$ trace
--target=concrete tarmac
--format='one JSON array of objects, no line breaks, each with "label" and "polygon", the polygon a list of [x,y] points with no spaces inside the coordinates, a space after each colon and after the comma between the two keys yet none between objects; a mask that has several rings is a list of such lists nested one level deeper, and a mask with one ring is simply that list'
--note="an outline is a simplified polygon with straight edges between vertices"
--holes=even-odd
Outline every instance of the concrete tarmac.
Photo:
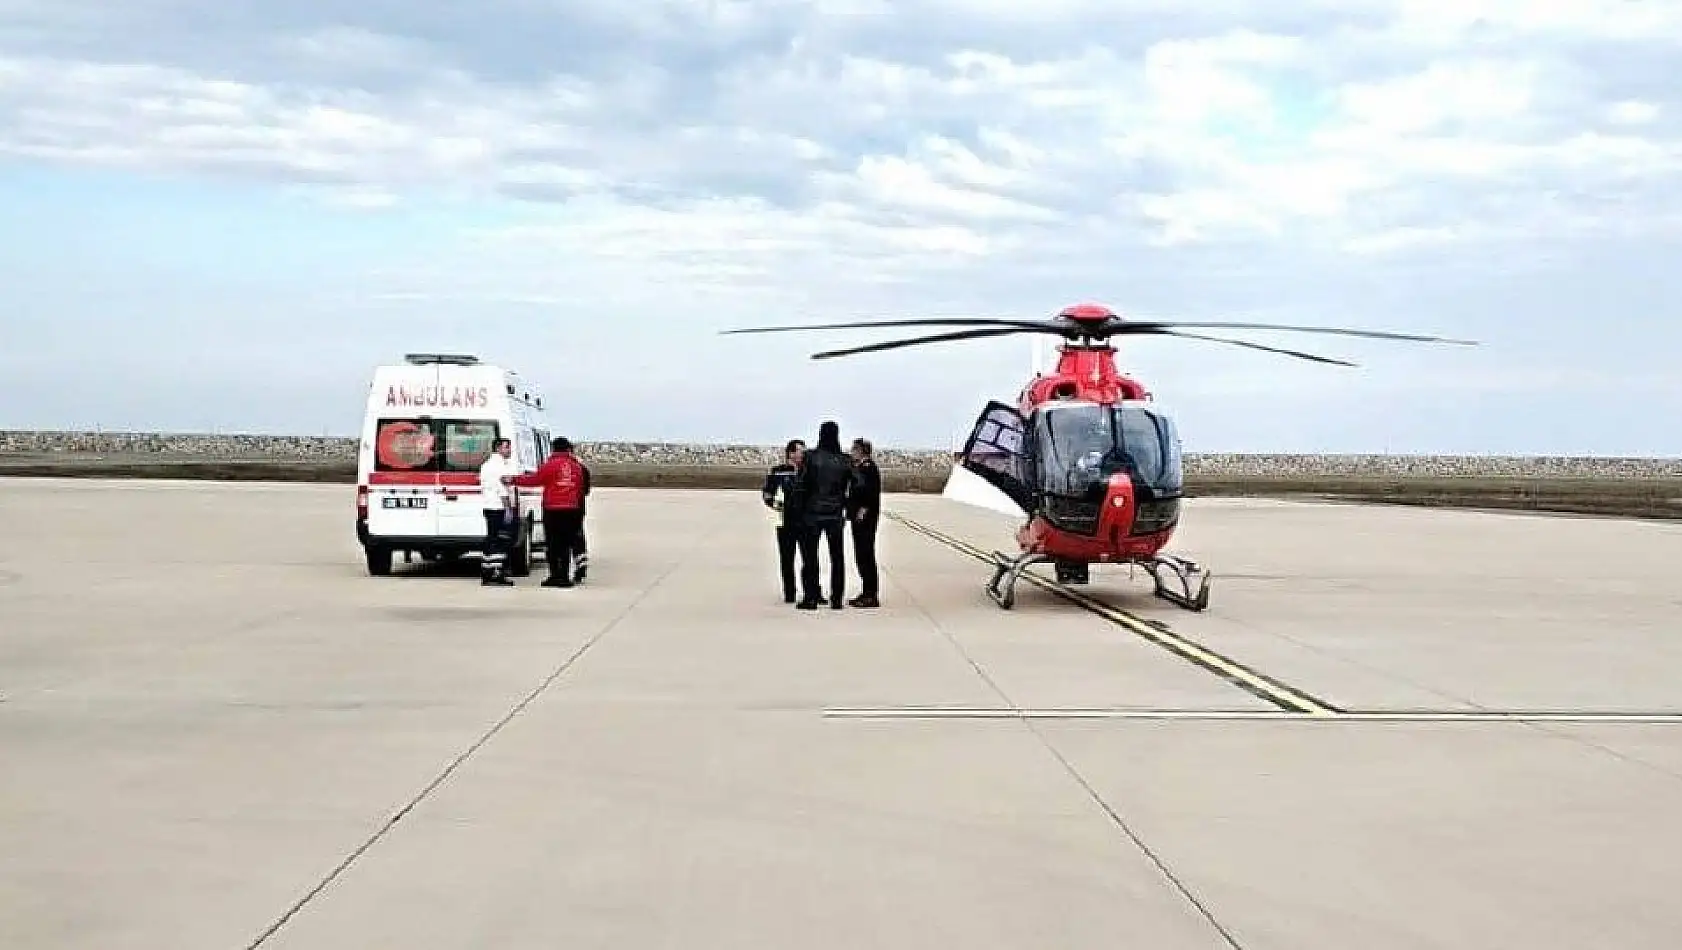
[{"label": "concrete tarmac", "polygon": [[1682,921],[1682,671],[1682,525],[1219,499],[1190,503],[1179,550],[1216,572],[1211,610],[1194,615],[1149,597],[1149,580],[1098,568],[1084,593],[1109,605],[1104,616],[1025,583],[1009,613],[981,593],[989,571],[960,547],[1009,547],[1010,522],[930,497],[894,498],[882,540],[883,610],[798,613],[780,602],[771,527],[752,493],[599,491],[591,506],[592,577],[579,589],[480,589],[469,566],[366,577],[352,533],[353,496],[345,487],[24,480],[0,484],[0,947],[324,950],[645,947],[1269,949],[1674,948]]}]

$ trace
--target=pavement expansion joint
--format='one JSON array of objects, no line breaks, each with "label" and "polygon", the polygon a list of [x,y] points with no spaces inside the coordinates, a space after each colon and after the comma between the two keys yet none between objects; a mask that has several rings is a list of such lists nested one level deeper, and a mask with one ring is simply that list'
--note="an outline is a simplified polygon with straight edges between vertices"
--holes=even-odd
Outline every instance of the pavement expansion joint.
[{"label": "pavement expansion joint", "polygon": [[492,741],[517,717],[547,692],[601,641],[617,628],[662,584],[684,564],[680,559],[669,565],[608,620],[548,672],[546,676],[513,705],[472,743],[460,752],[424,787],[410,798],[359,845],[348,853],[339,863],[267,927],[245,949],[258,950],[286,926],[322,893],[342,877],[356,861],[386,838],[395,827],[465,766],[471,758]]}]

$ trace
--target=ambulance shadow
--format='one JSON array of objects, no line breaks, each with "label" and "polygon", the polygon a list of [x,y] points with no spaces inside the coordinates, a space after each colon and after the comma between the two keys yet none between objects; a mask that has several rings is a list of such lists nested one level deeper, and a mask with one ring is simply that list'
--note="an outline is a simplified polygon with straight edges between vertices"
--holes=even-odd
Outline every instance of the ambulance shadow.
[{"label": "ambulance shadow", "polygon": [[481,575],[481,559],[475,555],[467,555],[429,560],[416,556],[407,563],[400,553],[392,559],[391,577],[409,579],[479,579]]}]

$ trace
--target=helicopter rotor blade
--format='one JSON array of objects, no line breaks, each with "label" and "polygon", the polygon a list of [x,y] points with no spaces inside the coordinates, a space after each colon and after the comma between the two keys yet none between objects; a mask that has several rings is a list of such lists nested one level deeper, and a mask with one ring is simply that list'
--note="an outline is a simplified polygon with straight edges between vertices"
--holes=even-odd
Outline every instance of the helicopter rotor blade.
[{"label": "helicopter rotor blade", "polygon": [[942,326],[967,327],[1007,327],[1026,330],[1052,329],[1055,325],[1048,321],[1001,318],[924,318],[916,319],[853,322],[828,324],[743,328],[719,331],[721,335],[796,332],[820,330],[885,328],[894,327]]},{"label": "helicopter rotor blade", "polygon": [[1167,328],[1139,332],[1154,335],[1164,335],[1234,345],[1317,362],[1353,367],[1359,364],[1344,360],[1283,348],[1268,346],[1251,342],[1207,335],[1183,332]]},{"label": "helicopter rotor blade", "polygon": [[813,354],[812,359],[819,360],[894,349],[930,343],[957,341],[997,337],[1029,332],[1058,332],[1048,327],[997,327],[981,329],[974,329],[888,341]]},{"label": "helicopter rotor blade", "polygon": [[1177,321],[1141,321],[1124,323],[1113,332],[1122,334],[1148,332],[1158,329],[1196,328],[1213,329],[1246,329],[1313,333],[1416,342],[1427,342],[1471,346],[1479,345],[1477,341],[1455,339],[1431,336],[1349,328],[1343,328],[1235,322]]}]

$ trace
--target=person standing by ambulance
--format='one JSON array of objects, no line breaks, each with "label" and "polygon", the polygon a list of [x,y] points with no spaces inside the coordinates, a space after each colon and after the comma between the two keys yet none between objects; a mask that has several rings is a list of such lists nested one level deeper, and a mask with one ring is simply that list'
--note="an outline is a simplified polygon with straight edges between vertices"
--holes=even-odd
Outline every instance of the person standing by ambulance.
[{"label": "person standing by ambulance", "polygon": [[592,490],[592,473],[588,465],[580,459],[579,463],[582,471],[582,496],[579,507],[579,528],[574,551],[574,573],[573,578],[576,583],[583,583],[588,572],[589,560],[585,524],[587,520],[587,502]]},{"label": "person standing by ambulance", "polygon": [[536,471],[513,478],[512,483],[519,487],[542,487],[543,520],[545,532],[545,549],[550,575],[541,584],[546,587],[570,588],[574,586],[573,561],[581,528],[585,478],[582,465],[573,453],[572,443],[566,437],[556,437],[551,442],[552,453]]},{"label": "person standing by ambulance", "polygon": [[514,586],[506,574],[506,558],[511,549],[517,522],[514,491],[510,482],[519,473],[511,458],[511,440],[499,437],[479,469],[479,484],[486,525],[486,537],[481,570],[482,586]]}]

